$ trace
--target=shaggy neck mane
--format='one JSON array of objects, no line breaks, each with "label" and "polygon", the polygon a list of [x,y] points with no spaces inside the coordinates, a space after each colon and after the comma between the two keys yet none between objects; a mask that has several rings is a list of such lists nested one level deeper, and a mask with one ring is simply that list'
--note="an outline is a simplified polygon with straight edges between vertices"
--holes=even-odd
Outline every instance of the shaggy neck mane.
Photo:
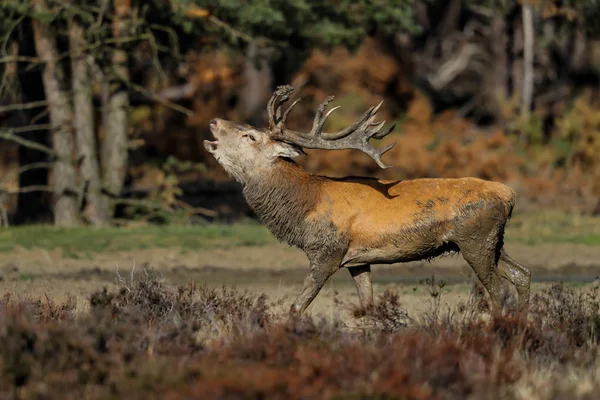
[{"label": "shaggy neck mane", "polygon": [[248,203],[262,222],[279,240],[298,247],[303,248],[306,242],[308,230],[306,219],[307,214],[313,210],[318,200],[318,180],[312,177],[293,161],[285,159],[279,159],[267,173],[251,178],[244,187],[243,193]]}]

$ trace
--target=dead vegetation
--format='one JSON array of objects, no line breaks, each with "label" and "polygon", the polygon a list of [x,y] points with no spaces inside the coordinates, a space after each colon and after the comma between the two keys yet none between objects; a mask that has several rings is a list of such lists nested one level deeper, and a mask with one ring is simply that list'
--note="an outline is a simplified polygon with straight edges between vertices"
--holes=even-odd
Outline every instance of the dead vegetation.
[{"label": "dead vegetation", "polygon": [[475,289],[466,303],[446,310],[439,300],[444,294],[444,284],[431,279],[426,282],[433,302],[423,315],[407,315],[395,293],[385,292],[371,309],[355,313],[363,320],[356,330],[337,320],[325,320],[307,316],[289,319],[264,297],[231,289],[217,290],[192,286],[172,288],[151,274],[140,274],[122,283],[116,292],[102,291],[91,294],[89,311],[78,310],[71,299],[59,304],[49,298],[29,299],[6,294],[0,303],[0,397],[49,399],[59,391],[65,399],[144,398],[403,398],[407,399],[500,398],[591,398],[600,387],[597,371],[600,294],[597,288],[574,289],[558,284],[533,296],[530,318],[507,311],[499,315],[488,315],[480,310],[482,292]]}]

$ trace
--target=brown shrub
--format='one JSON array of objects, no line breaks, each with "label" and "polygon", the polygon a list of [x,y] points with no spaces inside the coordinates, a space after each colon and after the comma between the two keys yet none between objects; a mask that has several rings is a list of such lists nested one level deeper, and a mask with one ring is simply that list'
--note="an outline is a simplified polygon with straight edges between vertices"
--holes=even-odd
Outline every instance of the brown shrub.
[{"label": "brown shrub", "polygon": [[532,301],[532,312],[540,326],[565,333],[571,346],[580,347],[594,343],[598,343],[600,338],[600,294],[598,286],[585,291],[577,291],[562,284],[554,284],[549,288],[545,289],[540,293],[533,296]]},{"label": "brown shrub", "polygon": [[[115,292],[104,291],[92,294],[90,314],[75,315],[73,302],[56,303],[51,300],[20,300],[6,295],[0,303],[0,397],[51,398],[60,392],[62,398],[216,398],[276,398],[287,399],[326,398],[480,399],[514,397],[515,385],[532,370],[538,371],[549,365],[559,365],[563,368],[582,368],[591,364],[598,353],[597,327],[599,304],[598,289],[580,291],[557,285],[533,297],[531,317],[507,311],[481,318],[480,295],[476,286],[470,300],[456,308],[445,310],[441,308],[445,285],[433,278],[425,280],[432,300],[427,315],[409,318],[402,308],[397,294],[387,290],[368,310],[355,310],[355,316],[375,329],[360,330],[350,329],[338,321],[317,320],[308,316],[280,319],[273,315],[265,297],[238,292],[234,289],[217,290],[192,286],[173,288],[147,273],[135,279]],[[203,340],[204,332],[216,330],[211,341]]]},{"label": "brown shrub", "polygon": [[379,331],[386,333],[393,333],[398,331],[403,328],[407,327],[410,320],[407,312],[401,307],[399,295],[387,289],[373,304],[365,308],[361,307],[355,307],[352,311],[354,317],[363,319],[368,325]]},{"label": "brown shrub", "polygon": [[216,324],[232,326],[243,324],[261,327],[265,326],[271,317],[269,311],[265,295],[254,296],[246,292],[240,293],[235,288],[231,289],[223,288],[218,290],[204,286],[198,287],[194,284],[173,288],[169,286],[152,273],[146,273],[136,279],[132,278],[129,285],[123,285],[117,293],[109,293],[106,289],[92,294],[90,301],[93,312],[109,313],[113,318],[124,320],[140,320],[147,324],[172,324],[176,326],[188,325],[198,329],[212,326]]}]

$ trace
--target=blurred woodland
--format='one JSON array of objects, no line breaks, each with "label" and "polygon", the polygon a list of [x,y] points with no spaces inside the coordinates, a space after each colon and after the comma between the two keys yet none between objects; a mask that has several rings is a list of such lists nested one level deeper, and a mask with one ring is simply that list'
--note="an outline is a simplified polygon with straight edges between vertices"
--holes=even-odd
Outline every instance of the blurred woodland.
[{"label": "blurred woodland", "polygon": [[361,112],[384,99],[381,117],[399,124],[382,145],[396,140],[397,144],[383,159],[395,167],[382,171],[368,156],[356,151],[311,151],[297,161],[310,171],[332,176],[367,175],[396,179],[472,176],[509,183],[519,194],[519,208],[542,206],[600,215],[600,1],[596,0],[331,0],[257,0],[253,1],[129,0],[5,0],[0,3],[0,225],[47,222],[62,226],[86,224],[102,225],[143,220],[200,222],[251,216],[238,187],[205,151],[201,141],[211,136],[207,124],[215,116],[264,127],[266,103],[276,86],[289,83],[303,99],[290,118],[290,127],[309,128],[317,105],[329,94],[340,107],[327,122],[331,130],[349,125]]}]

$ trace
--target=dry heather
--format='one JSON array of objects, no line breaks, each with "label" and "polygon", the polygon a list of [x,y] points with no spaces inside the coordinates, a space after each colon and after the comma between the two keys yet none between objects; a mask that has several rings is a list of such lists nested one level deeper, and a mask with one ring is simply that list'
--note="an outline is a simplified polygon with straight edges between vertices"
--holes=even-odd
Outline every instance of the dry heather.
[{"label": "dry heather", "polygon": [[[510,398],[591,398],[600,387],[597,358],[600,296],[596,288],[580,291],[556,285],[534,297],[530,318],[510,313],[510,300],[503,314],[484,317],[485,307],[481,291],[476,289],[468,301],[454,309],[443,309],[439,300],[443,295],[444,285],[428,279],[432,306],[424,315],[408,316],[395,293],[387,292],[378,298],[374,306],[366,310],[350,309],[360,321],[361,328],[350,328],[337,321],[319,320],[308,316],[290,319],[276,312],[277,305],[270,304],[264,295],[257,296],[232,289],[217,290],[192,286],[171,288],[151,275],[142,275],[115,292],[102,291],[91,295],[89,313],[77,313],[73,300],[58,304],[49,299],[24,299],[6,295],[0,303],[0,398],[52,398],[59,392],[64,399],[147,398],[204,398],[219,399],[242,398],[306,399],[313,398],[487,399]],[[341,303],[340,310],[349,310]]]}]

